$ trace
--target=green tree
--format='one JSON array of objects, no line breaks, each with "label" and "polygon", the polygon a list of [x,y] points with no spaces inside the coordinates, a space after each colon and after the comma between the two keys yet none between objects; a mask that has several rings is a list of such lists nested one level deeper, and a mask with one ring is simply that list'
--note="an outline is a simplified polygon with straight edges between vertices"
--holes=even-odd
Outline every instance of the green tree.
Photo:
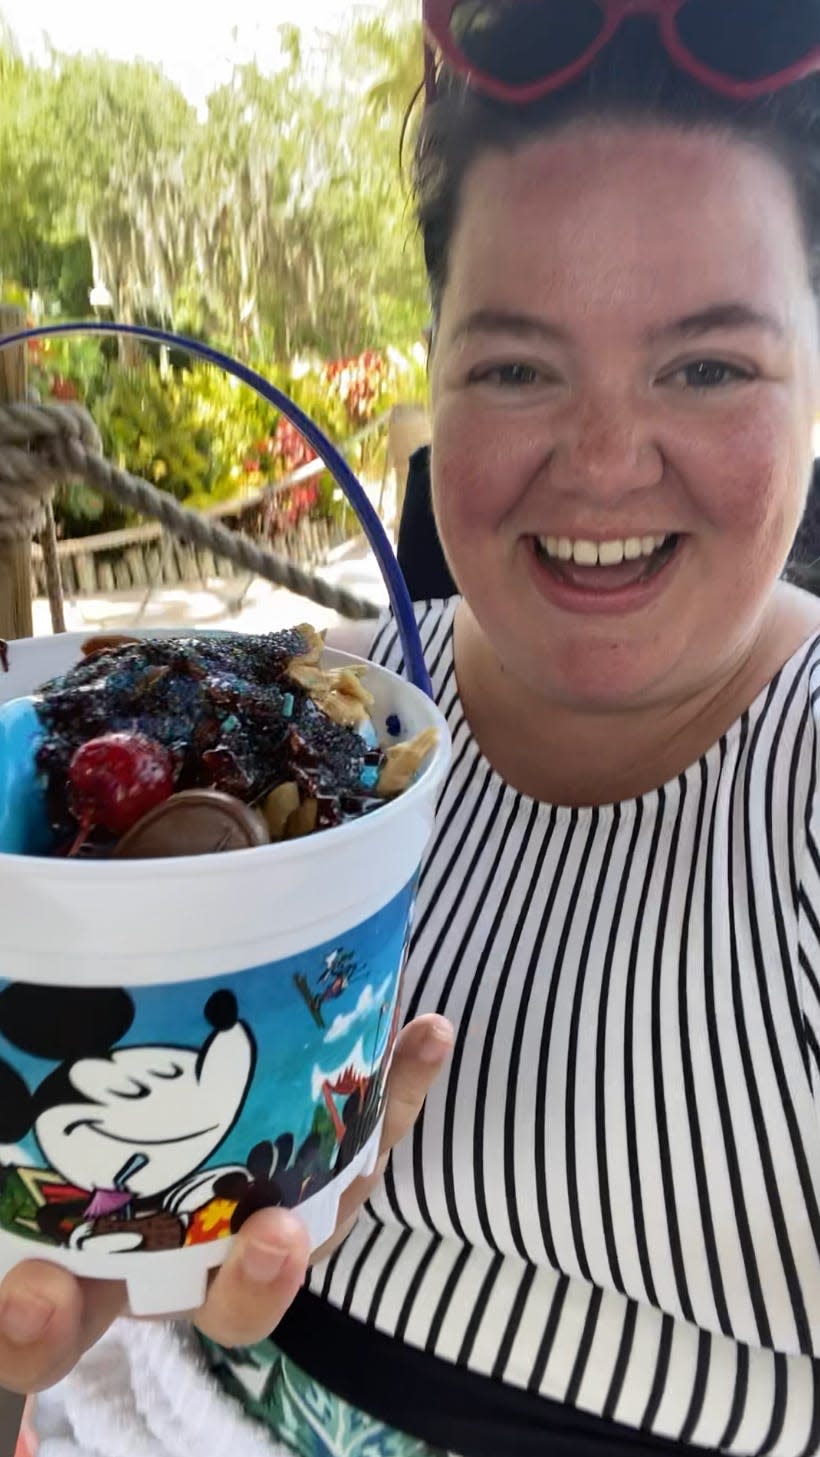
[{"label": "green tree", "polygon": [[389,23],[381,17],[355,24],[342,49],[345,75],[356,77],[354,94],[363,99],[350,112],[350,155],[346,213],[341,222],[345,247],[353,258],[352,294],[369,299],[369,316],[360,323],[368,338],[378,346],[415,340],[427,319],[427,288],[421,247],[414,221],[407,177],[401,170],[400,141],[408,124],[407,141],[411,140],[417,113],[409,114],[423,76],[421,26],[406,15],[413,9],[397,0]]},{"label": "green tree", "polygon": [[7,288],[10,283],[22,284],[28,290],[39,286],[44,269],[52,267],[54,260],[50,253],[50,230],[47,222],[52,180],[47,169],[41,172],[33,164],[29,147],[30,100],[28,83],[30,76],[8,27],[0,16],[0,194],[3,204],[0,214],[0,280]]},{"label": "green tree", "polygon": [[270,340],[276,352],[287,357],[316,328],[318,295],[323,265],[314,225],[317,180],[326,168],[327,138],[334,119],[327,116],[321,99],[305,89],[301,51],[291,35],[284,68],[272,77],[263,76],[255,65],[238,68],[231,82],[209,97],[207,120],[189,156],[190,195],[195,199],[194,248],[203,300],[212,313],[223,314],[229,335],[247,348]]},{"label": "green tree", "polygon": [[257,357],[286,360],[302,352],[334,356],[413,339],[426,319],[424,273],[397,161],[402,112],[421,68],[419,27],[404,22],[359,24],[325,40],[324,54],[305,47],[295,27],[280,28],[281,64],[273,76],[246,65],[211,96],[202,122],[172,83],[151,65],[52,54],[44,67],[25,66],[8,37],[0,31],[0,188],[5,201],[0,222],[0,275],[46,293],[50,305],[72,313],[85,312],[91,280],[103,281],[112,294],[114,314],[125,322],[165,320]]},{"label": "green tree", "polygon": [[175,290],[183,281],[187,259],[187,209],[184,196],[184,154],[195,124],[195,114],[177,88],[156,68],[141,62],[120,63],[98,56],[54,57],[48,72],[41,73],[38,159],[48,171],[56,165],[71,181],[70,193],[62,197],[56,225],[69,235],[79,228],[88,240],[95,278],[104,282],[112,294],[114,314],[124,322],[134,322],[152,310],[171,318]]}]

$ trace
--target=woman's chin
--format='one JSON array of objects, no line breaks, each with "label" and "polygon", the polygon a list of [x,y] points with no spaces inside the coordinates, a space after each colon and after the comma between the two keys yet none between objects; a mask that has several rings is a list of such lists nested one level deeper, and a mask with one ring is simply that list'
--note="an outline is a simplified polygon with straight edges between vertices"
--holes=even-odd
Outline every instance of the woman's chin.
[{"label": "woman's chin", "polygon": [[604,593],[603,610],[595,611],[590,587],[581,592],[568,611],[563,582],[559,588],[560,605],[533,575],[543,572],[543,563],[534,561],[530,549],[516,552],[499,573],[498,565],[477,554],[467,570],[466,599],[460,610],[464,618],[472,618],[485,647],[477,646],[477,660],[487,673],[491,662],[501,663],[508,686],[501,691],[507,696],[515,679],[534,702],[594,714],[629,712],[675,699],[707,670],[715,623],[704,610],[702,574],[690,538],[684,538],[667,560],[661,561],[646,585]]},{"label": "woman's chin", "polygon": [[643,709],[675,697],[676,680],[685,675],[686,639],[679,622],[677,630],[639,632],[639,622],[633,617],[629,632],[615,632],[611,622],[608,631],[586,619],[583,626],[564,624],[558,634],[553,622],[545,623],[542,632],[528,646],[521,642],[513,663],[511,652],[503,659],[506,668],[531,690],[533,699],[543,704],[589,714],[614,714]]}]

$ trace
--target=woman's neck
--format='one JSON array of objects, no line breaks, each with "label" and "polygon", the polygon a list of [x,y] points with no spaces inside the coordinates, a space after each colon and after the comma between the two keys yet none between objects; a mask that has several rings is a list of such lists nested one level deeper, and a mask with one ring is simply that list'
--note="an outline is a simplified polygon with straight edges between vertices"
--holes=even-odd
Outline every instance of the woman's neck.
[{"label": "woman's neck", "polygon": [[530,687],[503,668],[466,603],[460,603],[455,622],[455,664],[461,700],[469,725],[484,754],[505,781],[525,795],[544,802],[569,806],[600,805],[632,799],[671,780],[699,759],[743,713],[782,666],[812,634],[820,631],[820,601],[797,589],[780,584],[757,631],[716,679],[686,698],[630,709],[590,712],[535,697]]}]

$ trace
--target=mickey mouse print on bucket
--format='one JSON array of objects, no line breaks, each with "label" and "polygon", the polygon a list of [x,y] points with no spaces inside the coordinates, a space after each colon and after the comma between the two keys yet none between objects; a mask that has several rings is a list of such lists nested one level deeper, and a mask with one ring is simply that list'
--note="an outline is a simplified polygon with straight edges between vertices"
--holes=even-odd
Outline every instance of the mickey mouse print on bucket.
[{"label": "mickey mouse print on bucket", "polygon": [[234,1234],[254,1209],[267,1205],[301,1206],[356,1160],[377,1129],[398,1016],[397,992],[412,890],[409,886],[392,903],[345,937],[345,941],[222,978],[131,988],[64,987],[0,981],[0,1230],[43,1244],[96,1254],[173,1251]]}]

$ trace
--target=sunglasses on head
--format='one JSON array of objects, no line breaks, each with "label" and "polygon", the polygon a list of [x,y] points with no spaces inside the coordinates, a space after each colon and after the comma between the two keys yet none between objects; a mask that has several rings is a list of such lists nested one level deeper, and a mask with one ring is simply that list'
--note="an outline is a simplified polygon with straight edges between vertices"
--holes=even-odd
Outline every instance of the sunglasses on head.
[{"label": "sunglasses on head", "polygon": [[654,17],[663,43],[674,65],[704,86],[737,101],[750,100],[778,90],[820,70],[820,0],[422,0],[426,46],[425,78],[428,101],[435,97],[435,50],[449,68],[463,74],[475,88],[503,102],[524,104],[536,100],[577,80],[592,64],[625,20],[640,14]]}]

